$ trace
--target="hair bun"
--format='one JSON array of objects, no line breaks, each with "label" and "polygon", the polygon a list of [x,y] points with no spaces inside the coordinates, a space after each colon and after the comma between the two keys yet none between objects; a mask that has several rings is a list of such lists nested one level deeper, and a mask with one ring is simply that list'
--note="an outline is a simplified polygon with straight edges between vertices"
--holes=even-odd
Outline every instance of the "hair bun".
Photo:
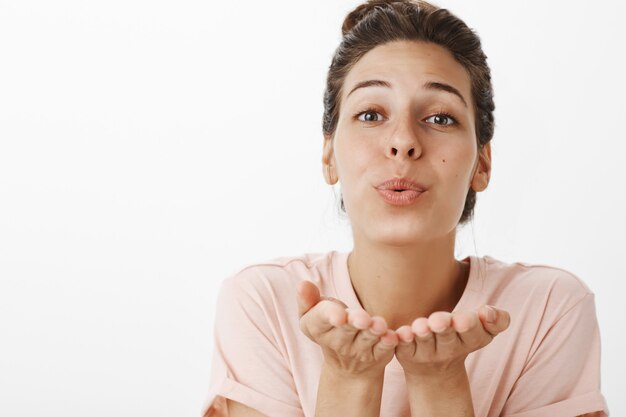
[{"label": "hair bun", "polygon": [[361,4],[348,14],[345,18],[342,27],[342,35],[344,36],[366,16],[371,12],[377,9],[383,8],[385,6],[389,6],[393,3],[401,3],[401,1],[393,0],[369,0],[365,3]]}]

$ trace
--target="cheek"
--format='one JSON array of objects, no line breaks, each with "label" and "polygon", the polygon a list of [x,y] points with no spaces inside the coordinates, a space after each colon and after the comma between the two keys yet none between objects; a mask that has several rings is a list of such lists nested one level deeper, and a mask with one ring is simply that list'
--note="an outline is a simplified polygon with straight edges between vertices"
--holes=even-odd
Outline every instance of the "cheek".
[{"label": "cheek", "polygon": [[368,171],[368,167],[371,167],[377,151],[372,147],[367,145],[364,140],[359,141],[359,138],[343,137],[337,144],[335,151],[335,155],[338,168],[343,174],[346,181],[353,177],[362,177],[363,173]]},{"label": "cheek", "polygon": [[471,149],[452,149],[447,151],[443,151],[437,156],[438,168],[441,176],[458,181],[467,181],[469,182],[473,167],[473,160],[470,158],[474,155]]}]

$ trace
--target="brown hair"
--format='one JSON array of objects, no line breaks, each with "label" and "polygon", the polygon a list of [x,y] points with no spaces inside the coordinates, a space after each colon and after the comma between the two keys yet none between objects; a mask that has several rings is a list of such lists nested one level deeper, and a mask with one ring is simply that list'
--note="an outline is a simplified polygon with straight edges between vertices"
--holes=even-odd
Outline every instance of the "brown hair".
[{"label": "brown hair", "polygon": [[[427,2],[418,0],[368,0],[349,13],[344,20],[342,27],[343,39],[335,51],[328,73],[326,87],[323,98],[324,108],[322,127],[326,140],[332,140],[339,118],[341,92],[346,75],[359,59],[374,47],[398,40],[411,40],[431,42],[449,50],[457,61],[466,69],[470,77],[472,101],[475,112],[475,124],[477,145],[480,149],[492,139],[494,130],[494,105],[490,71],[486,61],[487,57],[482,51],[480,39],[465,23],[446,9],[439,8]],[[476,192],[470,188],[466,197],[465,205],[459,223],[463,224],[472,217],[476,199]],[[345,213],[345,208],[342,198],[341,207]]]}]

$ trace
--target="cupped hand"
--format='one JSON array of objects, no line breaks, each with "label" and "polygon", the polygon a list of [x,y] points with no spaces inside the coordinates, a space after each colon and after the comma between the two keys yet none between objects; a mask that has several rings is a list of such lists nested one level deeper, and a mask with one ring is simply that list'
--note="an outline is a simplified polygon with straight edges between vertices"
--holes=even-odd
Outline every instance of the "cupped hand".
[{"label": "cupped hand", "polygon": [[510,317],[509,313],[491,306],[483,305],[475,311],[461,311],[453,313],[445,312],[434,312],[427,318],[421,317],[413,321],[412,325],[401,326],[396,331],[400,341],[396,349],[396,357],[403,367],[406,374],[423,375],[438,374],[452,370],[464,369],[464,361],[468,354],[486,346],[500,333],[507,329],[510,323]]},{"label": "cupped hand", "polygon": [[371,317],[362,309],[348,309],[344,303],[331,297],[322,297],[316,285],[309,281],[303,281],[298,284],[298,304],[300,320],[300,327],[303,333],[322,348],[325,362],[336,371],[351,375],[359,375],[378,374],[384,371],[385,366],[394,357],[394,350],[398,343],[398,338],[395,332],[389,329],[384,319],[377,316]]}]

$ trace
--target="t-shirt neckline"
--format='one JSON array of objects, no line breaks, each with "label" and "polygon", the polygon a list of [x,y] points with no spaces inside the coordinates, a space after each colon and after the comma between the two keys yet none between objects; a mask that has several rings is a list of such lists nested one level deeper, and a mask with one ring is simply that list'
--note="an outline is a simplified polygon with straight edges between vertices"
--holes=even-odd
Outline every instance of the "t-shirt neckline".
[{"label": "t-shirt neckline", "polygon": [[[332,282],[335,292],[335,297],[344,302],[351,308],[362,308],[351,283],[347,261],[350,252],[343,252],[333,251],[331,260],[332,264]],[[459,310],[465,306],[472,293],[473,292],[482,290],[483,283],[479,278],[479,271],[481,259],[475,256],[469,255],[461,260],[463,262],[469,261],[470,266],[470,270],[466,286],[457,304],[452,312]]]}]

